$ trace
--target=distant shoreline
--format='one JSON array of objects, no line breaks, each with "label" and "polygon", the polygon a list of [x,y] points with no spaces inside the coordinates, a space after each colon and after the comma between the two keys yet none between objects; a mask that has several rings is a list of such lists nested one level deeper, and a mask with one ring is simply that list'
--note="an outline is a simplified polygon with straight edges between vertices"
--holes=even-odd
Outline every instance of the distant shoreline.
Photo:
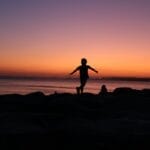
[{"label": "distant shoreline", "polygon": [[[78,80],[78,78],[76,77],[73,78],[69,77],[56,77],[52,76],[48,77],[44,77],[28,76],[0,76],[1,81],[2,79],[19,80]],[[111,81],[109,80],[114,81],[133,81],[150,82],[150,77],[106,77],[100,78],[90,77],[90,80],[102,80]]]}]

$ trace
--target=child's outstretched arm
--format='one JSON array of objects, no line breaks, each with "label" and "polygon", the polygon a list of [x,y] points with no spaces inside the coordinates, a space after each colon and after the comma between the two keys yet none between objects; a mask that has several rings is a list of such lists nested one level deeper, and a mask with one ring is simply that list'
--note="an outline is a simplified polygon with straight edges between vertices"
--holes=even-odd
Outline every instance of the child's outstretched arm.
[{"label": "child's outstretched arm", "polygon": [[71,75],[75,73],[75,72],[79,70],[79,67],[78,67],[74,70],[72,70],[74,71],[69,74]]},{"label": "child's outstretched arm", "polygon": [[93,68],[90,66],[89,65],[89,69],[90,69],[96,73],[98,73],[98,71]]}]

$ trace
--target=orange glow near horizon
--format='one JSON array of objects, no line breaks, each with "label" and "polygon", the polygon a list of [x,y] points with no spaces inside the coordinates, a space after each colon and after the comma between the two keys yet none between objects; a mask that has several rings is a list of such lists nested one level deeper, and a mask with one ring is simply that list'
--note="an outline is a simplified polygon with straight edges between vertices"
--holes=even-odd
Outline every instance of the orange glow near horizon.
[{"label": "orange glow near horizon", "polygon": [[[7,57],[1,57],[0,72],[1,74],[16,75],[21,75],[26,74],[24,75],[47,76],[57,76],[62,75],[60,76],[65,76],[68,74],[79,65],[80,65],[80,60],[83,56],[87,58],[89,66],[90,65],[99,71],[99,76],[102,77],[116,76],[129,77],[129,76],[134,77],[150,77],[150,68],[149,55],[148,53],[142,54],[139,49],[139,54],[135,55],[134,53],[129,50],[121,50],[124,52],[120,53],[116,51],[118,50],[113,50],[113,54],[110,55],[107,51],[108,50],[102,51],[100,50],[105,48],[103,48],[95,49],[96,52],[100,51],[99,53],[95,53],[93,54],[92,50],[87,53],[86,56],[84,56],[84,52],[78,51],[74,49],[73,51],[75,52],[73,53],[68,51],[67,53],[63,54],[61,52],[52,56],[51,57],[51,52],[47,51],[53,47],[49,47],[48,49],[43,52],[45,53],[34,54],[35,51],[31,50],[30,49],[29,54],[26,54],[22,52],[16,56],[15,55],[17,54],[7,54]],[[91,72],[89,73],[93,76],[98,76]],[[73,49],[73,48],[70,47],[70,49]],[[84,49],[88,49],[88,46],[87,48]],[[42,53],[42,48],[41,51]]]},{"label": "orange glow near horizon", "polygon": [[[24,75],[45,76],[62,76],[67,77],[68,74],[79,65],[80,65],[80,58],[82,58],[82,56],[79,57],[78,53],[77,56],[72,58],[71,56],[64,57],[58,56],[58,58],[51,58],[50,56],[50,61],[48,56],[43,56],[42,60],[42,56],[34,58],[25,57],[16,59],[12,60],[11,61],[12,57],[8,59],[7,63],[5,60],[1,59],[0,69],[0,73],[2,74],[13,75]],[[140,57],[138,58],[134,58],[131,56],[127,58],[128,61],[125,60],[127,59],[123,57],[125,56],[123,53],[122,57],[117,55],[113,56],[104,56],[104,53],[102,58],[101,54],[100,57],[96,56],[90,57],[86,57],[88,60],[88,64],[90,65],[99,71],[99,75],[93,73],[89,71],[89,72],[91,76],[100,77],[107,77],[111,76],[124,77],[150,77],[150,67],[148,64],[147,66],[143,63],[141,62],[144,62],[147,56]]]}]

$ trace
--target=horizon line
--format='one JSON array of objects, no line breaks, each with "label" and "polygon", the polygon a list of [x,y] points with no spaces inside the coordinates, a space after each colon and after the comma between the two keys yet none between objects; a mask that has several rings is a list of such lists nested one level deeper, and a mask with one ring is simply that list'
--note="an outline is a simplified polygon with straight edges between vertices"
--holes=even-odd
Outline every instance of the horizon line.
[{"label": "horizon line", "polygon": [[[54,76],[25,76],[17,75],[13,76],[9,75],[0,75],[0,79],[13,79],[18,80],[16,79],[21,80],[21,79],[28,80],[48,80],[52,79],[57,80],[55,79],[61,80],[63,79],[66,80],[64,79],[69,80],[77,80],[80,78],[76,77],[70,77]],[[150,82],[150,77],[136,77],[130,76],[126,77],[120,76],[114,76],[98,77],[92,77],[91,75],[90,79],[93,80],[106,80],[121,81],[146,81]]]}]

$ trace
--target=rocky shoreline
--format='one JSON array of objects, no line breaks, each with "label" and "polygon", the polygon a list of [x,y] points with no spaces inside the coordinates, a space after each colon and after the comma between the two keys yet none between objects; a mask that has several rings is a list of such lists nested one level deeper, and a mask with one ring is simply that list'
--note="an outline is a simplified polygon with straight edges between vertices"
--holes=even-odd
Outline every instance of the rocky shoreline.
[{"label": "rocky shoreline", "polygon": [[66,93],[46,95],[40,92],[31,93],[26,95],[13,94],[5,95],[0,95],[0,144],[3,149],[17,148],[20,149],[34,149],[38,148],[43,149],[79,149],[113,149],[111,148],[120,149],[137,148],[150,145],[149,144],[148,140],[150,136],[150,89],[137,90],[129,88],[118,88],[111,92],[101,92],[98,94],[85,93],[81,95]]}]

